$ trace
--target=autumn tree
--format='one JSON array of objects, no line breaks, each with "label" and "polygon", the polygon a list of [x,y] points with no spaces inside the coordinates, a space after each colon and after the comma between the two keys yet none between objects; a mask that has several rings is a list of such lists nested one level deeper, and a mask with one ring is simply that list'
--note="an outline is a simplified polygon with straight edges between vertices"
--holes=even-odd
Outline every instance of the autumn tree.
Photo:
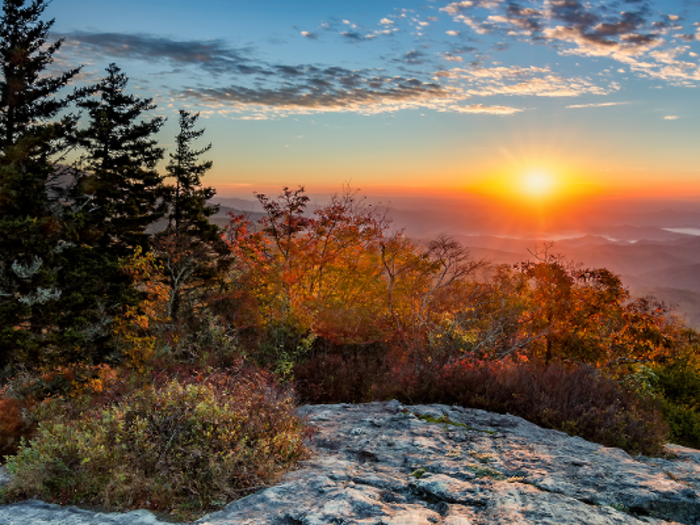
[{"label": "autumn tree", "polygon": [[300,272],[299,289],[299,309],[306,308],[314,332],[327,342],[338,346],[345,345],[366,346],[386,339],[387,319],[385,305],[386,288],[379,259],[380,245],[388,230],[390,223],[385,212],[368,204],[353,191],[346,187],[342,193],[333,195],[327,204],[316,209],[310,219],[299,265],[304,269]]},{"label": "autumn tree", "polygon": [[674,345],[677,331],[674,322],[666,317],[666,307],[650,299],[631,300],[619,277],[606,269],[590,269],[578,267],[560,257],[549,254],[537,260],[523,263],[517,267],[525,285],[521,290],[527,305],[522,317],[523,327],[533,339],[529,355],[549,363],[554,360],[589,363],[599,367],[613,368],[632,363],[652,362],[663,357]]},{"label": "autumn tree", "polygon": [[302,187],[295,190],[286,188],[276,197],[257,195],[266,214],[255,227],[250,227],[241,216],[234,217],[226,235],[234,261],[232,272],[235,277],[230,289],[237,290],[237,299],[250,305],[253,300],[260,315],[261,344],[267,354],[297,355],[300,348],[308,348],[309,336],[327,347],[354,346],[358,348],[386,338],[383,326],[385,289],[379,258],[379,244],[387,225],[385,216],[360,200],[349,190],[333,196],[328,204],[308,213],[307,206],[309,199]]}]

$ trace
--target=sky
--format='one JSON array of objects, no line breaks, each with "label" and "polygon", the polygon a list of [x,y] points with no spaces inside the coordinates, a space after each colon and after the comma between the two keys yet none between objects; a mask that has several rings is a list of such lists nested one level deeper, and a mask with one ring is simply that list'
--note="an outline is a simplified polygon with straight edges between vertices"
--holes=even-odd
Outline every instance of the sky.
[{"label": "sky", "polygon": [[303,184],[311,192],[338,191],[346,184],[367,194],[486,195],[515,199],[578,198],[595,195],[688,199],[700,197],[700,0],[417,0],[291,1],[285,0],[53,0],[44,15],[55,20],[51,35],[65,39],[56,67],[82,65],[81,82],[98,80],[113,61],[130,77],[129,88],[140,96],[153,98],[160,114],[169,118],[159,138],[164,146],[173,143],[179,108],[199,112],[214,166],[204,180],[222,195],[252,198],[253,192],[273,192]]}]

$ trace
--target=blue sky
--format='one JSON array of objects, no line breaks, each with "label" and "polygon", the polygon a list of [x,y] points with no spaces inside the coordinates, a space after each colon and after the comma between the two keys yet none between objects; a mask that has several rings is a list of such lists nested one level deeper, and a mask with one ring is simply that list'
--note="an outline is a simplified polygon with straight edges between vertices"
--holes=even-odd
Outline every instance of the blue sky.
[{"label": "blue sky", "polygon": [[60,60],[70,65],[84,64],[83,81],[96,80],[109,62],[115,62],[129,75],[133,91],[153,98],[169,121],[163,132],[162,142],[172,141],[177,108],[201,111],[215,166],[209,180],[224,194],[241,194],[302,183],[312,188],[337,188],[348,182],[367,191],[477,191],[486,187],[500,191],[531,170],[545,170],[572,191],[664,191],[677,196],[700,195],[700,0],[622,0],[605,2],[574,0],[522,0],[298,2],[268,1],[54,0],[45,14],[56,18],[53,33],[66,39]]}]

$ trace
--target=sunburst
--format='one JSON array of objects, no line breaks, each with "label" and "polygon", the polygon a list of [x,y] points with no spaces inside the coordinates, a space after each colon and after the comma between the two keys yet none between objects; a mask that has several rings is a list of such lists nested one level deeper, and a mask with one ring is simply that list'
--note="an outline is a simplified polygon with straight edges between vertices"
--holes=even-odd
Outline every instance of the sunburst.
[{"label": "sunburst", "polygon": [[527,196],[532,198],[541,199],[549,196],[554,192],[556,184],[554,177],[548,173],[544,172],[532,172],[527,174],[522,178],[520,190]]}]

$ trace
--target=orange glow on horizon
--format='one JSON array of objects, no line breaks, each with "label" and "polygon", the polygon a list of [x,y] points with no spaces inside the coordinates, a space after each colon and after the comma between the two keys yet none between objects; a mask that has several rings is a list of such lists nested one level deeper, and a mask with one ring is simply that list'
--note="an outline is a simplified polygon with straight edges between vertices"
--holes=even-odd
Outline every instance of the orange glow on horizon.
[{"label": "orange glow on horizon", "polygon": [[579,199],[601,194],[602,188],[598,185],[581,182],[578,177],[573,177],[564,170],[548,168],[530,168],[513,173],[501,174],[484,178],[472,185],[465,188],[466,192],[478,194],[485,198],[518,203],[524,205],[547,206],[555,206],[559,203],[573,199]]}]

